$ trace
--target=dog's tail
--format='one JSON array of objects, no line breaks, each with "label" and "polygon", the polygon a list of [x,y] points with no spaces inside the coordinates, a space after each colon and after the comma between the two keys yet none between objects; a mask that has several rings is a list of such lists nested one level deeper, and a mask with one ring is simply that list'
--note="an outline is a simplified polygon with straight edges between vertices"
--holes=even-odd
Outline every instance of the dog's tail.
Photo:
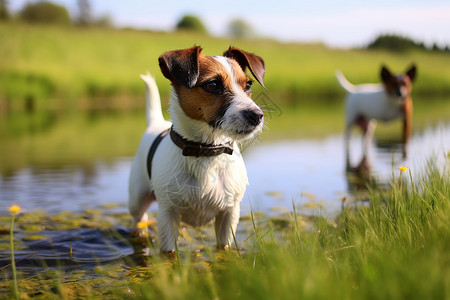
[{"label": "dog's tail", "polygon": [[146,85],[146,113],[147,127],[152,123],[164,122],[164,117],[162,113],[160,96],[159,92],[158,87],[153,76],[147,71],[145,75],[141,73],[140,78],[143,79]]},{"label": "dog's tail", "polygon": [[348,92],[354,92],[355,90],[355,86],[347,80],[341,71],[337,70],[336,69],[335,74],[337,79],[340,85]]}]

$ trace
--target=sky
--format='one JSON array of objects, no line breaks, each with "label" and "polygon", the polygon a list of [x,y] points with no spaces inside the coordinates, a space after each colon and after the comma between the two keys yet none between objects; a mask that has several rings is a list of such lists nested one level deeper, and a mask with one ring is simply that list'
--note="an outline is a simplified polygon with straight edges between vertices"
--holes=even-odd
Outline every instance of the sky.
[{"label": "sky", "polygon": [[[260,0],[233,0],[223,1],[205,0],[193,1],[171,0],[158,1],[148,0],[91,0],[93,15],[97,17],[106,15],[110,16],[115,26],[160,30],[172,30],[183,15],[192,14],[199,17],[213,36],[224,36],[227,32],[227,26],[230,21],[237,18],[245,21],[261,36],[274,38],[284,42],[321,42],[333,47],[345,48],[365,46],[381,34],[396,34],[406,36],[430,45],[435,42],[440,46],[450,45],[450,0],[444,0],[351,0],[299,0],[295,1],[283,0],[268,1]],[[50,0],[65,6],[73,17],[77,17],[78,11],[77,0]],[[28,2],[33,2],[37,0],[9,0],[11,10],[18,11]]]}]

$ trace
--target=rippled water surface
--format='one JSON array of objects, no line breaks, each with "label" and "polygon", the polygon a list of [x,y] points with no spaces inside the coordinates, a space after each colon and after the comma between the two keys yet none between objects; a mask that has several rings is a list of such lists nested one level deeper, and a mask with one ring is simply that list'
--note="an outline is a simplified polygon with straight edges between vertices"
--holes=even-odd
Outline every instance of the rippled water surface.
[{"label": "rippled water surface", "polygon": [[[126,132],[111,132],[110,125],[94,121],[70,126],[75,128],[84,127],[81,134],[71,138],[71,129],[57,124],[49,131],[22,133],[8,137],[0,147],[3,154],[0,173],[0,268],[9,262],[8,239],[9,214],[6,208],[14,204],[20,205],[25,214],[18,216],[15,238],[20,241],[16,255],[20,259],[19,268],[31,268],[42,267],[42,263],[70,268],[79,266],[94,267],[101,263],[130,258],[133,254],[138,253],[136,243],[130,235],[131,220],[127,210],[127,184],[132,155],[120,155],[133,152],[140,138],[140,131],[128,140],[114,140],[130,136],[125,125],[117,126]],[[348,160],[344,152],[343,137],[339,129],[317,137],[287,138],[273,137],[245,148],[244,154],[250,183],[242,202],[242,216],[248,215],[251,210],[275,217],[291,210],[294,203],[296,210],[306,215],[334,215],[340,211],[344,200],[348,202],[360,197],[360,193],[367,182],[374,181],[381,185],[388,184],[393,172],[398,175],[397,166],[405,165],[414,173],[420,171],[432,156],[442,162],[450,149],[450,120],[445,119],[437,122],[431,122],[415,129],[408,148],[408,157],[404,160],[398,139],[384,137],[382,132],[374,139],[367,157],[362,156],[361,135],[355,134],[351,141],[351,152]],[[108,152],[113,146],[108,145],[113,140],[119,145],[128,145],[119,155]],[[94,136],[84,146],[77,148],[77,142],[65,146],[67,139],[83,141],[84,136]],[[91,155],[85,153],[91,144],[98,145],[106,144],[105,151],[96,156],[98,146],[93,147]],[[245,220],[240,225],[238,234],[245,238]],[[135,132],[134,116],[126,123],[131,123],[129,132]],[[43,143],[49,147],[37,153],[34,148]],[[207,229],[211,238],[207,243],[214,244],[213,230]],[[115,117],[108,117],[109,124],[119,124]],[[154,213],[157,209],[155,205],[150,210]],[[88,157],[80,160],[81,155]]]},{"label": "rippled water surface", "polygon": [[[250,184],[242,203],[243,214],[248,213],[251,204],[254,210],[269,213],[277,210],[281,207],[291,208],[293,200],[296,204],[319,203],[324,212],[332,212],[340,207],[342,198],[352,196],[352,174],[346,171],[347,164],[342,135],[332,135],[321,139],[287,140],[263,142],[246,149],[244,153]],[[68,165],[55,169],[47,169],[43,167],[27,167],[17,171],[11,176],[2,176],[0,183],[0,201],[5,208],[15,203],[28,210],[43,209],[52,213],[66,211],[81,212],[86,209],[98,208],[107,204],[117,204],[117,211],[126,212],[128,174],[132,157],[118,157],[111,162],[97,161],[88,172],[81,166]],[[370,171],[373,177],[385,182],[389,181],[393,168],[402,165],[410,167],[413,171],[421,169],[431,156],[444,156],[450,145],[450,128],[447,122],[414,133],[409,146],[408,158],[404,160],[401,153],[401,146],[395,143],[381,144],[373,143],[367,158],[363,163],[364,168]],[[356,136],[351,140],[350,168],[356,168],[361,162],[362,158],[360,137]],[[156,210],[156,205],[150,209]]]}]

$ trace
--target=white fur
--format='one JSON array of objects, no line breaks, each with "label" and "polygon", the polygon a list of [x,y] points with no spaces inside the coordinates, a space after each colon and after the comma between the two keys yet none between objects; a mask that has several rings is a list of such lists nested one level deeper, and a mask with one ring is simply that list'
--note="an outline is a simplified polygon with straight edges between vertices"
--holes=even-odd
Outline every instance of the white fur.
[{"label": "white fur", "polygon": [[[231,230],[235,231],[239,220],[240,210],[240,205],[248,180],[245,165],[236,140],[244,140],[250,136],[229,133],[241,125],[239,109],[258,106],[243,92],[233,91],[236,95],[225,115],[223,124],[220,128],[214,129],[206,123],[189,118],[183,111],[179,104],[176,94],[172,90],[170,102],[170,111],[174,130],[187,139],[199,142],[219,144],[232,141],[234,150],[232,155],[225,154],[209,157],[186,157],[181,154],[181,149],[173,143],[168,135],[161,142],[153,158],[151,182],[148,176],[146,166],[147,155],[150,147],[156,136],[172,125],[163,119],[160,107],[156,105],[157,94],[156,85],[153,78],[149,76],[142,76],[147,86],[149,126],[144,134],[131,169],[129,184],[129,208],[136,224],[141,221],[147,221],[147,216],[145,212],[152,201],[157,200],[158,204],[158,229],[159,243],[161,251],[174,251],[180,220],[195,226],[203,225],[215,219],[217,245],[226,246],[232,243],[232,235]],[[262,129],[263,121],[253,133],[255,134]],[[223,64],[227,64],[226,59],[218,58]]]},{"label": "white fur", "polygon": [[232,90],[234,97],[229,108],[227,110],[224,116],[223,121],[220,127],[219,132],[226,132],[226,135],[230,137],[236,141],[243,141],[251,138],[261,131],[264,122],[262,121],[256,129],[250,134],[242,134],[236,133],[240,130],[245,126],[245,122],[240,112],[247,109],[254,109],[259,110],[259,108],[254,102],[236,83],[234,71],[231,64],[229,59],[221,56],[213,57],[222,64],[232,77]]},{"label": "white fur", "polygon": [[361,115],[365,116],[370,121],[368,129],[364,137],[364,148],[366,152],[374,132],[376,124],[376,120],[385,121],[389,121],[403,116],[401,97],[397,97],[389,95],[383,84],[368,84],[354,85],[349,82],[340,71],[336,71],[336,76],[340,85],[347,91],[346,104],[346,125],[345,134],[347,151],[352,126],[357,118]]}]

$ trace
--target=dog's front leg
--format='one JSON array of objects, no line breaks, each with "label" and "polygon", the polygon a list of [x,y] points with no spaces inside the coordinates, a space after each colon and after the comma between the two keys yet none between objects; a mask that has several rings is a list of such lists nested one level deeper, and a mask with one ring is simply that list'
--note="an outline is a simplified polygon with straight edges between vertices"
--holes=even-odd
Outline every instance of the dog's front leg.
[{"label": "dog's front leg", "polygon": [[366,155],[367,155],[370,144],[374,135],[375,130],[377,123],[378,122],[374,119],[370,119],[372,120],[368,121],[367,125],[364,131],[365,131],[363,141],[363,154]]},{"label": "dog's front leg", "polygon": [[147,235],[147,228],[139,229],[137,225],[140,222],[148,222],[148,216],[146,211],[152,202],[155,201],[155,197],[153,193],[146,192],[136,193],[137,188],[131,186],[129,195],[129,200],[128,204],[129,210],[133,218],[135,231],[139,236],[144,237]]},{"label": "dog's front leg", "polygon": [[175,245],[177,237],[178,237],[180,220],[180,215],[176,212],[169,208],[159,207],[157,221],[158,219],[158,229],[159,247],[161,252],[171,252],[175,251]]},{"label": "dog's front leg", "polygon": [[347,155],[349,155],[350,139],[352,127],[354,125],[354,121],[348,116],[347,115],[347,120],[345,128],[344,142],[345,146],[345,151]]},{"label": "dog's front leg", "polygon": [[240,204],[236,203],[234,207],[220,212],[216,215],[215,222],[215,229],[217,244],[217,249],[227,249],[231,245],[233,237],[233,232],[235,235],[237,226],[239,221],[240,209]]},{"label": "dog's front leg", "polygon": [[404,120],[403,121],[403,158],[407,158],[407,145],[412,132],[412,117],[413,109],[412,102],[411,98],[407,98],[403,107]]}]

